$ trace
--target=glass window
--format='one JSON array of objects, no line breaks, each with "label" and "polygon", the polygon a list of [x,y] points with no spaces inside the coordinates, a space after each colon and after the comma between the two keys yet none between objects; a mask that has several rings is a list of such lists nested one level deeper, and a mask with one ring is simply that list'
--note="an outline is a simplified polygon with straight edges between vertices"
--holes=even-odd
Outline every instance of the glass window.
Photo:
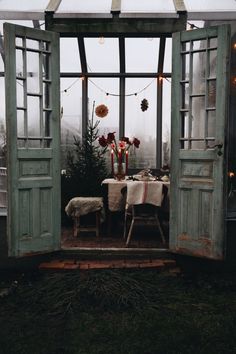
[{"label": "glass window", "polygon": [[121,0],[121,11],[124,12],[145,12],[143,13],[152,12],[175,12],[175,8],[172,0],[159,1],[153,0],[138,1],[136,0]]},{"label": "glass window", "polygon": [[94,0],[85,0],[87,1],[81,0],[63,0],[60,5],[57,11],[58,12],[76,12],[87,13],[92,12],[90,13],[103,12],[110,12],[112,0],[98,0],[100,1]]},{"label": "glass window", "polygon": [[119,72],[119,53],[118,38],[107,38],[99,37],[97,38],[85,38],[85,47],[87,63],[88,68],[88,72]]},{"label": "glass window", "polygon": [[79,56],[79,51],[78,42],[76,38],[60,38],[60,68],[61,72],[81,72],[81,64]]},{"label": "glass window", "polygon": [[60,84],[61,86],[61,156],[61,164],[62,168],[66,168],[66,157],[69,150],[74,149],[74,135],[77,139],[82,137],[82,80],[78,78],[61,78]]},{"label": "glass window", "polygon": [[171,129],[171,113],[170,109],[171,103],[171,79],[168,78],[163,80],[163,92],[162,113],[162,165],[169,165],[170,163],[170,153],[171,137],[170,133]]},{"label": "glass window", "polygon": [[[137,95],[126,96],[125,107],[125,135],[131,138],[136,137],[141,141],[139,149],[135,149],[133,153],[130,154],[129,165],[130,168],[155,168],[156,164],[156,127],[157,93],[157,80],[148,78],[136,78],[132,79],[126,79],[126,95],[129,94],[138,92],[147,86],[147,88]],[[148,101],[148,108],[144,111],[141,110],[141,103],[144,98]]]},{"label": "glass window", "polygon": [[159,38],[126,38],[125,41],[126,63],[126,72],[157,72],[158,61],[159,51]]},{"label": "glass window", "polygon": [[166,38],[165,51],[164,58],[164,62],[163,71],[166,72],[171,72],[172,66],[172,39],[170,38]]},{"label": "glass window", "polygon": [[[103,118],[98,117],[94,112],[93,121],[99,120],[99,135],[105,135],[109,132],[116,132],[117,139],[119,135],[119,79],[111,78],[93,78],[88,80],[89,113],[89,119],[91,120],[92,116],[93,102],[95,102],[95,108],[102,104],[106,105],[108,109],[108,114]],[[110,95],[106,95],[107,92]]]}]

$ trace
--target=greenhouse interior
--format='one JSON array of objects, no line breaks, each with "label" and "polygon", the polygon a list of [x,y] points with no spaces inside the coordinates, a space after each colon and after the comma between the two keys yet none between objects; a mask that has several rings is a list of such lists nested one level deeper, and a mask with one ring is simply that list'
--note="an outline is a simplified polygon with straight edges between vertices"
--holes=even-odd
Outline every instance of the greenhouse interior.
[{"label": "greenhouse interior", "polygon": [[235,101],[235,72],[236,4],[235,0],[168,0],[164,1],[146,0],[34,0],[0,0],[0,98],[1,102],[0,125],[0,221],[4,236],[3,247],[7,254],[13,256],[62,249],[120,249],[149,250],[168,249],[195,256],[219,259],[225,256],[225,240],[229,235],[236,219],[236,166],[234,148],[236,137],[236,125],[234,121]]}]

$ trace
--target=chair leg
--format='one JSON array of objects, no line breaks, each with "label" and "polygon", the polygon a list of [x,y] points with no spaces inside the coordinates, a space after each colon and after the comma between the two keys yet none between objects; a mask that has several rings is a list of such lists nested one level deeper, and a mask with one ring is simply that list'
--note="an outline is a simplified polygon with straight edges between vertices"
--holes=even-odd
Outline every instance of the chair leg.
[{"label": "chair leg", "polygon": [[127,221],[127,212],[125,211],[124,225],[123,236],[124,241],[126,239],[126,235]]},{"label": "chair leg", "polygon": [[96,237],[99,237],[100,221],[100,211],[97,211],[96,214]]},{"label": "chair leg", "polygon": [[79,230],[80,222],[80,218],[75,216],[74,219],[74,237],[80,236],[79,235]]},{"label": "chair leg", "polygon": [[129,231],[126,243],[126,246],[128,246],[130,241],[132,232],[134,225],[134,219],[132,219]]},{"label": "chair leg", "polygon": [[164,234],[162,229],[160,223],[159,219],[157,215],[155,215],[157,224],[161,237],[163,244],[167,243],[166,242]]}]

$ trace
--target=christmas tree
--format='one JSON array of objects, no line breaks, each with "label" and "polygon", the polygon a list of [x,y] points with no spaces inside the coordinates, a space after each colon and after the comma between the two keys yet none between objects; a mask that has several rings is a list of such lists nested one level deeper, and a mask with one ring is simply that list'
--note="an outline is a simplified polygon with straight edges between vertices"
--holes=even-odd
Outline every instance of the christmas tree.
[{"label": "christmas tree", "polygon": [[74,137],[75,151],[69,152],[67,158],[67,173],[62,179],[62,184],[65,184],[65,192],[68,200],[76,196],[102,196],[102,191],[101,184],[102,180],[108,176],[104,154],[97,142],[98,142],[98,129],[99,121],[93,122],[94,109],[95,101],[93,104],[92,119],[88,121],[87,130],[82,140],[82,141],[76,137]]}]

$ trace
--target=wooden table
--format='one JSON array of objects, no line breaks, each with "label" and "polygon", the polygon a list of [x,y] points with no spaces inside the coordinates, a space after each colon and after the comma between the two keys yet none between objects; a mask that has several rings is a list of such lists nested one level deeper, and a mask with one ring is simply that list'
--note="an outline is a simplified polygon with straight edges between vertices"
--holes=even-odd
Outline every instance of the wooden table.
[{"label": "wooden table", "polygon": [[[107,232],[110,236],[111,230],[111,222],[112,214],[116,212],[120,212],[125,211],[126,201],[126,199],[122,193],[122,189],[130,184],[132,184],[136,183],[135,181],[127,179],[120,181],[114,180],[116,179],[108,178],[110,179],[105,179],[102,183],[102,185],[106,185],[107,187],[107,213],[108,221],[107,225],[108,227]],[[140,181],[137,184],[141,186],[151,184],[158,186],[156,185],[159,183],[166,185],[169,189],[169,186],[170,182],[156,181]],[[169,208],[169,205],[166,205],[167,209]]]}]

